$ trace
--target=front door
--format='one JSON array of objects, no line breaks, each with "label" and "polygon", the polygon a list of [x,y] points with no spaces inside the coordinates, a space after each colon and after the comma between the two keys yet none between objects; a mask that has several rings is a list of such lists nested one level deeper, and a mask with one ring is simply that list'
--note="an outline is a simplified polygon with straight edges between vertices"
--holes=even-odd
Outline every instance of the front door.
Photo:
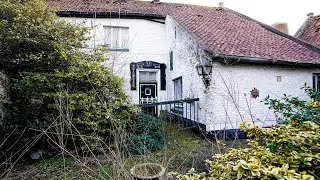
[{"label": "front door", "polygon": [[[146,84],[140,84],[139,93],[140,91],[140,104],[150,103],[154,103],[157,102],[157,84],[155,83],[150,83]],[[146,107],[142,108],[142,110],[148,113],[157,114],[157,110],[156,106],[149,106],[151,107]]]}]

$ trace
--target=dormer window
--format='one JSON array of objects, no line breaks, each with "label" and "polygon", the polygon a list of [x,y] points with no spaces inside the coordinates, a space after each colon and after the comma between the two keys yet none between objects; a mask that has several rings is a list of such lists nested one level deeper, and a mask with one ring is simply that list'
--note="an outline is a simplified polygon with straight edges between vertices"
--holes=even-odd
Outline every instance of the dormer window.
[{"label": "dormer window", "polygon": [[104,26],[105,34],[105,44],[108,45],[110,51],[129,51],[128,45],[129,43],[129,27],[111,26]]}]

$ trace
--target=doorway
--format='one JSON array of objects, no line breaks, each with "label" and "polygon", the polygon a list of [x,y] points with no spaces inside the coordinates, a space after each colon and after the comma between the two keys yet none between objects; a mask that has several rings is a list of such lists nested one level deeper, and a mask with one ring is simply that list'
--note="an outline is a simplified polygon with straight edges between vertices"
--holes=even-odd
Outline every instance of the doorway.
[{"label": "doorway", "polygon": [[[140,84],[139,92],[140,96],[140,104],[148,104],[157,102],[157,84],[153,83],[149,83],[151,84]],[[157,107],[155,106],[149,106],[147,107],[143,107],[142,109],[145,113],[149,113],[155,115],[157,115]]]},{"label": "doorway", "polygon": [[[158,101],[158,97],[157,78],[157,72],[153,71],[140,71],[139,74],[139,100],[140,104],[147,104],[154,103]],[[143,107],[142,110],[147,113],[154,114],[152,115],[157,115],[157,107],[155,106],[146,106],[148,107]]]}]

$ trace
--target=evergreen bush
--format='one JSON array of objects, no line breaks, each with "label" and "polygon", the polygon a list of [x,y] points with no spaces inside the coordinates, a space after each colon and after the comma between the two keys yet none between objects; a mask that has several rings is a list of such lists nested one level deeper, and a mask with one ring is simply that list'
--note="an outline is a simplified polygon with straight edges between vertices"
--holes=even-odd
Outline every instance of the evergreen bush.
[{"label": "evergreen bush", "polygon": [[123,90],[123,80],[113,74],[109,68],[102,65],[106,60],[106,47],[101,47],[88,51],[85,45],[88,39],[86,35],[90,29],[71,24],[59,19],[53,11],[47,9],[43,0],[11,0],[9,1],[0,1],[0,64],[8,78],[10,83],[8,89],[9,101],[3,102],[10,115],[0,122],[0,141],[5,142],[0,148],[7,152],[22,152],[20,153],[12,153],[18,156],[22,153],[28,152],[31,148],[46,148],[53,147],[60,150],[58,146],[62,145],[66,148],[90,148],[97,149],[101,144],[111,142],[112,138],[110,134],[117,124],[125,125],[130,119],[129,114],[134,114],[134,109],[130,107],[122,111],[128,111],[128,114],[118,110],[125,104],[130,106],[130,101]]},{"label": "evergreen bush", "polygon": [[268,105],[271,110],[272,108],[278,117],[278,121],[281,123],[287,123],[286,120],[289,119],[298,120],[303,122],[304,121],[312,121],[319,124],[320,122],[320,92],[316,92],[311,88],[306,85],[303,88],[309,99],[305,100],[300,99],[302,98],[296,97],[290,97],[286,95],[281,99],[278,99],[270,98],[270,96],[266,97],[264,100],[265,105]]},{"label": "evergreen bush", "polygon": [[194,179],[219,179],[223,180],[244,179],[274,179],[307,180],[319,179],[320,175],[320,126],[315,123],[310,121],[306,121],[302,123],[298,121],[289,121],[288,124],[284,124],[277,127],[273,127],[269,129],[265,129],[250,123],[242,123],[241,128],[253,139],[249,141],[249,147],[244,149],[231,149],[222,154],[216,154],[213,159],[207,161],[210,167],[209,173],[197,173],[193,168],[186,174],[171,173],[181,180]]},{"label": "evergreen bush", "polygon": [[129,141],[128,151],[131,154],[139,155],[152,152],[158,150],[162,147],[164,142],[163,127],[163,121],[159,118],[148,114],[142,113],[138,115],[138,116],[133,127],[132,137]]}]

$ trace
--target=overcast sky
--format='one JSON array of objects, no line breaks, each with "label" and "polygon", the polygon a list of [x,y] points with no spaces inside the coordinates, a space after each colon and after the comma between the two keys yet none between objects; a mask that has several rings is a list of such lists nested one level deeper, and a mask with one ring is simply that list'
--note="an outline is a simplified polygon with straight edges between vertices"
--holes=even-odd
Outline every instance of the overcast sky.
[{"label": "overcast sky", "polygon": [[166,2],[193,4],[211,6],[218,6],[219,2],[224,2],[224,6],[239,12],[259,21],[270,25],[276,22],[287,22],[289,26],[289,32],[292,36],[294,34],[306,19],[309,12],[314,12],[315,15],[320,14],[320,0],[161,0],[159,1]]}]

